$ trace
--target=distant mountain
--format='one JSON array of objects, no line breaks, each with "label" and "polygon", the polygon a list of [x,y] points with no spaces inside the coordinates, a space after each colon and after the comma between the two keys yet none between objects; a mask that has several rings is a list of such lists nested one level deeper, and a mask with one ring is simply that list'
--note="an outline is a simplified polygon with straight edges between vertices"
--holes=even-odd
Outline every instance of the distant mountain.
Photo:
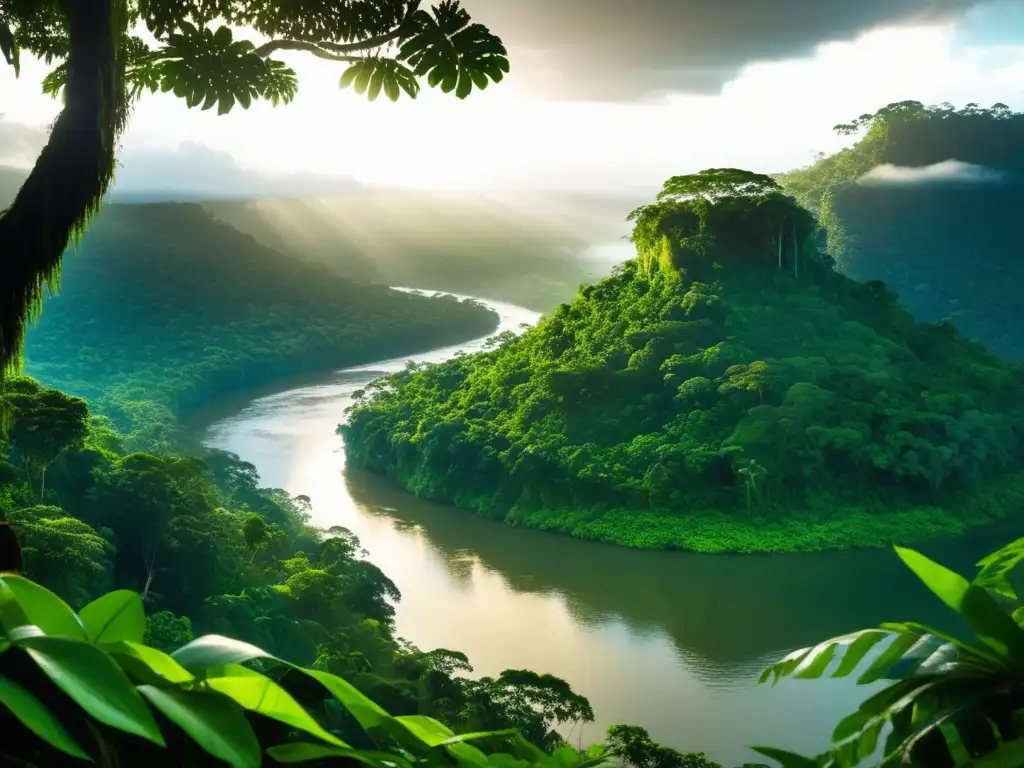
[{"label": "distant mountain", "polygon": [[[482,336],[495,329],[498,315],[476,303],[414,295],[339,278],[322,265],[304,264],[268,248],[213,217],[197,204],[106,205],[91,224],[76,253],[66,257],[58,295],[47,297],[39,323],[29,331],[26,341],[26,371],[45,382],[89,399],[96,409],[113,417],[124,431],[147,433],[147,444],[161,442],[153,433],[174,424],[182,414],[228,392],[261,386],[296,374],[332,369],[417,352]],[[153,412],[153,402],[167,411]]]},{"label": "distant mountain", "polygon": [[[161,182],[149,185],[144,163],[135,160],[133,175],[120,174],[121,188],[109,192],[106,203],[200,202],[216,217],[267,246],[300,260],[325,264],[334,274],[352,279],[468,294],[521,304],[545,312],[574,297],[580,285],[594,282],[609,273],[612,263],[628,257],[628,247],[621,239],[627,230],[625,217],[640,201],[629,196],[615,197],[530,192],[486,197],[367,187],[345,180],[318,180],[310,176],[285,177],[249,185],[238,184],[238,168],[223,162],[225,177],[221,182],[209,174],[189,187],[189,180],[150,174]],[[26,172],[0,167],[0,207],[12,200]],[[249,189],[245,200],[232,191],[240,187]],[[310,198],[307,189],[323,196]]]},{"label": "distant mountain", "polygon": [[580,284],[594,282],[609,272],[610,262],[594,253],[596,247],[608,252],[626,232],[625,218],[632,206],[630,201],[611,198],[542,194],[494,197],[380,190],[329,198],[290,200],[263,199],[245,202],[212,202],[204,206],[221,219],[262,242],[304,260],[319,262],[348,277],[419,287],[436,288],[514,302],[545,312],[574,297]]}]

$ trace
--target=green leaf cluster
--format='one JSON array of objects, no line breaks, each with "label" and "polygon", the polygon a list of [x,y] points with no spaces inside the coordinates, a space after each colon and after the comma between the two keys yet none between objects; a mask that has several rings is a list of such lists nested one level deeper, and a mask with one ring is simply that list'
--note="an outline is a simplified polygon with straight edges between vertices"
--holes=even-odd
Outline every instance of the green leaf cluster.
[{"label": "green leaf cluster", "polygon": [[[598,762],[570,749],[548,756],[511,730],[457,735],[439,721],[425,716],[392,716],[342,678],[325,671],[290,664],[250,644],[216,635],[203,636],[169,654],[143,644],[146,620],[141,596],[129,590],[113,591],[88,604],[77,614],[56,595],[17,574],[0,574],[0,705],[17,725],[5,724],[4,749],[6,756],[47,765],[59,754],[100,762],[127,758],[157,765],[172,764],[190,754],[189,764],[212,764],[216,761],[240,768],[276,763],[298,763],[334,757],[380,767],[454,764],[468,767],[534,765],[550,768],[583,768]],[[305,679],[343,708],[373,744],[371,749],[357,748],[332,733],[292,693]],[[501,746],[490,754],[471,745],[470,741]],[[277,673],[256,671],[250,664],[276,665]]]},{"label": "green leaf cluster", "polygon": [[797,679],[843,678],[860,669],[857,685],[886,683],[834,728],[830,750],[812,759],[770,748],[757,748],[763,754],[778,761],[784,767],[850,768],[863,765],[941,768],[1000,768],[1024,763],[1024,629],[1019,608],[1012,613],[992,592],[1019,601],[1007,577],[1020,562],[1023,538],[982,559],[978,575],[970,581],[913,550],[896,547],[897,554],[929,590],[967,625],[975,637],[966,640],[914,622],[892,623],[828,640],[792,653],[763,671],[760,681],[776,683],[786,677]]}]

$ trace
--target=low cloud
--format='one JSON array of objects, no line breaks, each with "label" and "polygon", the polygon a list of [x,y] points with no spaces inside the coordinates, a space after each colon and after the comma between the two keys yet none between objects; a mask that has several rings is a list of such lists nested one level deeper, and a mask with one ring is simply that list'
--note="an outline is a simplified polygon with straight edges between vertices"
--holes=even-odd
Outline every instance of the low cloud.
[{"label": "low cloud", "polygon": [[898,166],[890,164],[879,165],[858,179],[858,184],[869,186],[896,185],[911,186],[958,184],[996,184],[1006,182],[1009,178],[1004,171],[980,165],[950,159],[930,165],[914,167]]},{"label": "low cloud", "polygon": [[351,193],[363,189],[363,185],[351,178],[307,173],[265,173],[243,167],[228,153],[194,142],[184,142],[175,149],[127,150],[122,154],[109,200],[130,199],[134,201],[241,199],[333,196]]}]

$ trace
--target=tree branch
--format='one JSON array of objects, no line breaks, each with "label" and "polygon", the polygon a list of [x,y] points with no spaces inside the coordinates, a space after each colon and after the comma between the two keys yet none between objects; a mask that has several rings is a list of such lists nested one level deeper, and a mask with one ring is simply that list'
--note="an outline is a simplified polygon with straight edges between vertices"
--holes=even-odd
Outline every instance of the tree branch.
[{"label": "tree branch", "polygon": [[352,62],[361,61],[364,57],[359,56],[339,55],[328,51],[312,43],[293,40],[273,40],[255,49],[255,53],[264,58],[279,50],[296,50],[310,53],[317,57],[333,61]]}]

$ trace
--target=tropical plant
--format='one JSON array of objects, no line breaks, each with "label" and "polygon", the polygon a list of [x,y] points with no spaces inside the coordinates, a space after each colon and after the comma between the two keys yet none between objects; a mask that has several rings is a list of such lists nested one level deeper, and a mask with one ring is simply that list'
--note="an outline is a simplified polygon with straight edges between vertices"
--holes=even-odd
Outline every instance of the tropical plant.
[{"label": "tropical plant", "polygon": [[[147,625],[141,597],[133,591],[117,590],[92,601],[77,614],[55,594],[16,573],[0,573],[0,699],[4,757],[19,766],[74,764],[68,757],[110,765],[227,765],[242,767],[313,761],[355,761],[380,768],[409,768],[411,764],[508,768],[535,765],[551,768],[586,768],[603,760],[601,747],[582,753],[565,746],[548,755],[511,730],[457,735],[441,723],[426,716],[392,716],[346,681],[328,672],[289,664],[248,643],[214,635],[201,636],[169,654],[142,643]],[[327,730],[314,713],[315,706],[298,701],[330,700],[344,709],[355,728],[351,736]],[[492,748],[490,755],[468,743],[481,740]],[[372,748],[354,748],[349,741],[372,744]]]},{"label": "tropical plant", "polygon": [[[855,712],[843,719],[832,732],[832,748],[813,759],[765,747],[755,749],[787,768],[844,768],[863,764],[939,768],[1013,768],[1024,764],[1024,608],[1007,577],[1024,559],[1024,537],[981,560],[979,573],[970,581],[913,550],[896,547],[897,554],[922,582],[969,626],[976,637],[970,641],[915,622],[890,623],[842,636],[793,652],[764,671],[759,681],[777,683],[781,678],[820,679],[832,668],[831,678],[843,678],[865,665],[856,683],[863,685],[888,680],[889,684],[866,699]],[[1000,597],[1019,603],[1012,613],[1000,601]]]},{"label": "tropical plant", "polygon": [[[247,109],[254,100],[265,99],[275,105],[292,101],[297,89],[297,73],[272,55],[281,50],[294,50],[350,65],[340,83],[374,99],[382,92],[394,101],[403,92],[415,98],[421,81],[464,99],[473,90],[501,80],[510,67],[502,41],[481,24],[475,24],[456,0],[444,0],[426,12],[416,0],[313,0],[299,3],[249,0],[0,0],[0,53],[18,74],[22,51],[57,65],[44,81],[44,89],[55,96],[63,92],[63,108],[34,167],[11,206],[0,214],[0,251],[5,255],[3,288],[0,295],[0,371],[16,363],[27,321],[38,309],[44,284],[53,287],[68,242],[81,232],[112,180],[116,149],[132,105],[144,91],[172,92],[191,106],[227,113],[237,104]],[[260,45],[235,37],[236,30],[248,28],[267,40]],[[156,39],[154,47],[143,37]]]}]

